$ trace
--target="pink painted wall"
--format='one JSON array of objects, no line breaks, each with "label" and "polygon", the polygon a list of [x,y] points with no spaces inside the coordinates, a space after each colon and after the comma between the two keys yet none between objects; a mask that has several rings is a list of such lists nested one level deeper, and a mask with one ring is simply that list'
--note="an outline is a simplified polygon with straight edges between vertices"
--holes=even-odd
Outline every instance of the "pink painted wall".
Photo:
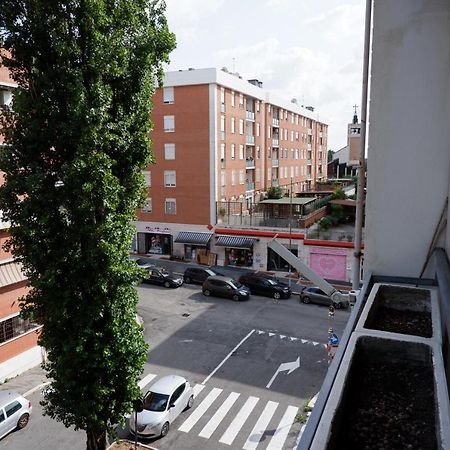
[{"label": "pink painted wall", "polygon": [[317,273],[324,278],[339,280],[347,280],[346,271],[346,258],[347,254],[346,250],[326,248],[313,248],[310,253],[310,267]]}]

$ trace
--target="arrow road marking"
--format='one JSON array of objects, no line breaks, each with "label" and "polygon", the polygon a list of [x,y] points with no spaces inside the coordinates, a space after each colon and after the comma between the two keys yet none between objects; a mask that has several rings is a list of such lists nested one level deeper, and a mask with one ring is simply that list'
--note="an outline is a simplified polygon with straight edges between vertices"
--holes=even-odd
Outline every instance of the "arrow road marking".
[{"label": "arrow road marking", "polygon": [[278,374],[279,373],[283,371],[288,371],[287,374],[288,375],[298,368],[300,367],[300,357],[298,357],[296,361],[279,364],[281,365],[279,367],[271,379],[266,387],[267,388],[269,389]]}]

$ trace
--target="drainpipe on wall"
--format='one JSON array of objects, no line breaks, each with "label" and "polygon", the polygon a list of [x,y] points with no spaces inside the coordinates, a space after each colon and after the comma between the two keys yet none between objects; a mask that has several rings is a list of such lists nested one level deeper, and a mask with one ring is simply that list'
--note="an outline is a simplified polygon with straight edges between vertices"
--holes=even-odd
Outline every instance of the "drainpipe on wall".
[{"label": "drainpipe on wall", "polygon": [[357,190],[356,207],[355,230],[354,255],[352,278],[352,290],[358,290],[360,286],[361,256],[362,228],[364,209],[364,199],[365,195],[364,191],[366,170],[365,165],[365,152],[366,130],[367,109],[368,97],[368,86],[371,32],[372,0],[366,0],[365,30],[364,45],[363,75],[362,86],[361,115],[361,141],[359,158]]}]

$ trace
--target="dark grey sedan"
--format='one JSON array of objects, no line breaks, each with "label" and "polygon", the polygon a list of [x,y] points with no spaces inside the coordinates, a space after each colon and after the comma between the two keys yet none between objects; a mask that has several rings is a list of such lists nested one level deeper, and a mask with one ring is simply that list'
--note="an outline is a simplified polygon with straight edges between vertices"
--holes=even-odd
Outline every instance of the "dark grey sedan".
[{"label": "dark grey sedan", "polygon": [[333,305],[335,309],[348,308],[349,306],[349,300],[341,300],[337,302],[333,302],[329,296],[319,288],[314,286],[309,287],[303,287],[302,291],[300,292],[300,296],[299,300],[304,303],[313,303],[328,306]]}]

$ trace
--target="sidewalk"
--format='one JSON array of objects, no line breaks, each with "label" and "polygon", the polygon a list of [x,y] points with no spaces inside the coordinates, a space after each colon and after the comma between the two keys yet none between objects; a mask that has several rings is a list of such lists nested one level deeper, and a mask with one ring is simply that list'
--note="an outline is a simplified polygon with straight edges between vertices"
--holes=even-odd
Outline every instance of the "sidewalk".
[{"label": "sidewalk", "polygon": [[30,369],[15,377],[8,380],[0,385],[0,390],[11,390],[15,391],[24,396],[31,395],[32,393],[48,384],[49,382],[43,369],[42,369],[40,365]]}]

